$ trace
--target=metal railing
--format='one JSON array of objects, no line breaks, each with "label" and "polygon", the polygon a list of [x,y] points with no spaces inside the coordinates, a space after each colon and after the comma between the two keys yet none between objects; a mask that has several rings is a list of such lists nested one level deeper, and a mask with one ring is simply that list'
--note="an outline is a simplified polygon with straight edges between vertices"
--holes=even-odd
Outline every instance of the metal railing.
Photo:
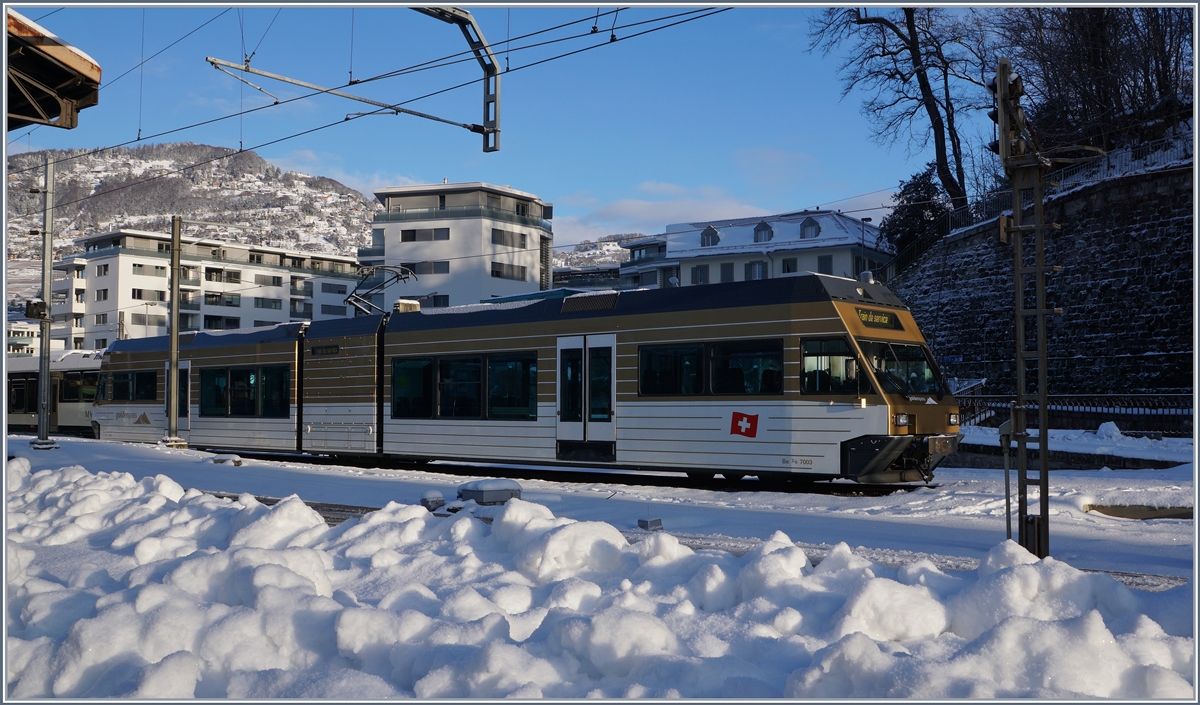
[{"label": "metal railing", "polygon": [[[1065,191],[1082,183],[1187,161],[1193,158],[1193,137],[1191,131],[1183,135],[1161,139],[1115,150],[1097,160],[1075,164],[1047,174],[1044,181],[1056,183],[1043,189],[1046,196]],[[942,238],[956,231],[993,219],[1012,208],[1011,190],[983,195],[975,202],[950,211],[903,249],[876,274],[884,281],[889,281],[913,263]],[[1032,193],[1025,193],[1022,208],[1032,208]]]},{"label": "metal railing", "polygon": [[549,233],[553,230],[550,221],[537,217],[519,214],[514,211],[489,206],[473,205],[449,206],[445,208],[416,208],[392,210],[375,214],[373,222],[390,222],[420,220],[455,219],[485,217],[497,220],[539,228]]},{"label": "metal railing", "polygon": [[[1121,431],[1160,433],[1165,436],[1188,437],[1193,436],[1194,422],[1194,398],[1192,394],[1102,394],[1098,395],[1048,395],[1047,406],[1050,426],[1055,429],[1096,430],[1104,422],[1114,422]],[[1007,395],[956,395],[964,425],[996,426],[1009,418],[1011,405],[1016,397]],[[1037,400],[1027,401],[1030,410],[1027,416],[1029,427],[1037,427]]]}]

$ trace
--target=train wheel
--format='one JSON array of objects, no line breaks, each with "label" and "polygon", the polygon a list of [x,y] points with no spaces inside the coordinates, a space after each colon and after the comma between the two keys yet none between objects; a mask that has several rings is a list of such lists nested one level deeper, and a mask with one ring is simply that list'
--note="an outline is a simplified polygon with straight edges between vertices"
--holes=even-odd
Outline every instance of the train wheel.
[{"label": "train wheel", "polygon": [[746,475],[745,473],[733,472],[726,472],[721,475],[727,480],[734,481],[738,481],[743,479]]},{"label": "train wheel", "polygon": [[692,471],[688,471],[687,474],[689,478],[697,480],[712,480],[716,474],[711,472]]}]

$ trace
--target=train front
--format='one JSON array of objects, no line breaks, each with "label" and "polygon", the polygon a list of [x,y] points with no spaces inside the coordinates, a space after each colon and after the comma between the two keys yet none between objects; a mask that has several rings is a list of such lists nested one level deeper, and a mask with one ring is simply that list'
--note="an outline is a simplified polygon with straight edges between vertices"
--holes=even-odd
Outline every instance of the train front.
[{"label": "train front", "polygon": [[834,305],[854,341],[874,389],[862,398],[863,405],[887,404],[886,428],[842,442],[843,475],[864,483],[914,482],[932,480],[934,468],[947,456],[956,452],[960,437],[960,409],[937,365],[932,354],[911,313],[890,290],[878,283],[843,280],[846,291],[832,297]]}]

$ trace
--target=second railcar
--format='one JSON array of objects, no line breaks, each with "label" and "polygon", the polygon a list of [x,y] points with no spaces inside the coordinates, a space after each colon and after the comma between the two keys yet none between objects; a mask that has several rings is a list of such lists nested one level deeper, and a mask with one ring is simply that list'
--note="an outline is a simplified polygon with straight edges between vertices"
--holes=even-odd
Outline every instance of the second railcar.
[{"label": "second railcar", "polygon": [[[294,449],[343,454],[668,469],[733,476],[785,474],[875,482],[929,480],[937,463],[957,447],[958,410],[909,311],[883,285],[821,275],[806,275],[772,280],[648,291],[604,292],[553,299],[418,311],[236,333],[194,335],[211,354],[186,356],[192,385],[188,441],[195,446],[259,449]],[[262,411],[272,365],[282,375],[286,364],[288,404],[271,402],[280,415],[270,434],[245,421]],[[105,368],[114,370],[160,363],[134,357],[156,348],[161,361],[166,342],[113,345]],[[96,414],[102,437],[133,437],[120,422],[122,405],[102,394]],[[204,400],[233,393],[234,375],[251,387],[258,371],[257,406],[226,400],[223,417]],[[262,348],[265,335],[278,344],[278,350]]]},{"label": "second railcar", "polygon": [[[51,351],[50,369],[51,385],[49,399],[49,432],[88,435],[92,433],[91,417],[102,360],[102,351],[82,350]],[[7,358],[6,365],[7,370],[6,391],[7,424],[9,431],[24,432],[37,431],[40,400],[40,356]]]}]

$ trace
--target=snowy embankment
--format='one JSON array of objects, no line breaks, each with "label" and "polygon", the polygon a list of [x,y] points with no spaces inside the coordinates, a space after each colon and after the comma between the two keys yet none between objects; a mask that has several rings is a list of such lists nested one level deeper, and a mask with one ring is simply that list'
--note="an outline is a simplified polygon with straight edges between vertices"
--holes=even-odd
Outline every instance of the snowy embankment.
[{"label": "snowy embankment", "polygon": [[1054,559],[1037,560],[1011,542],[997,544],[975,572],[949,575],[924,560],[901,568],[880,567],[838,544],[817,566],[781,532],[743,556],[687,549],[664,533],[631,547],[612,524],[555,517],[544,505],[518,500],[468,516],[435,517],[420,506],[395,504],[332,528],[295,497],[269,508],[246,496],[235,502],[188,490],[163,475],[136,480],[126,473],[91,473],[76,465],[30,473],[28,459],[8,463],[8,696],[13,697],[338,697],[660,697],[1194,697],[1191,585],[1156,593],[1131,591],[1104,574],[1084,573]]},{"label": "snowy embankment", "polygon": [[[1187,463],[1193,462],[1195,457],[1194,440],[1190,438],[1163,438],[1159,439],[1123,435],[1115,422],[1104,422],[1097,431],[1051,429],[1049,447],[1051,451],[1062,451],[1101,456],[1106,455]],[[962,426],[963,444],[968,444],[1000,447],[999,431],[995,428],[976,426]],[[1039,446],[1039,429],[1029,429],[1031,438],[1026,442],[1031,449]],[[1015,441],[1010,447],[1015,450]]]}]

